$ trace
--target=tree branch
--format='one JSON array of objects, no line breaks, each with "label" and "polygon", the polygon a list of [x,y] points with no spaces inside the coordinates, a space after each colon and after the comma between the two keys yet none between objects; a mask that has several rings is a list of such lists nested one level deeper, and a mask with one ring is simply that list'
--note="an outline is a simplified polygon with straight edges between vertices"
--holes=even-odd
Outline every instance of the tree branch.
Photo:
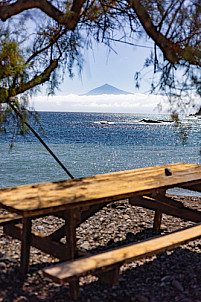
[{"label": "tree branch", "polygon": [[74,179],[73,175],[72,175],[59,159],[52,150],[51,150],[40,136],[27,121],[28,120],[24,120],[23,116],[20,111],[18,105],[17,107],[16,103],[13,103],[12,100],[9,100],[8,104],[15,113],[21,120],[31,131],[42,144],[51,155],[57,162],[68,175],[72,179]]},{"label": "tree branch", "polygon": [[[17,87],[13,90],[12,88],[11,92],[11,96],[18,95],[19,94],[23,93],[28,90],[36,86],[46,82],[49,81],[50,76],[53,71],[57,68],[58,64],[58,60],[55,59],[50,62],[50,64],[40,75],[36,76],[31,80],[26,83],[21,85],[22,86]],[[14,91],[14,95],[13,94]]]},{"label": "tree branch", "polygon": [[7,19],[24,11],[29,9],[38,8],[45,12],[48,15],[52,17],[54,16],[54,18],[58,20],[58,19],[63,17],[63,13],[61,12],[49,2],[45,0],[28,0],[30,1],[23,0],[19,0],[14,3],[10,4],[3,2],[0,3],[0,17],[2,21],[6,21]]},{"label": "tree branch", "polygon": [[87,0],[74,0],[72,5],[72,9],[70,9],[78,14],[82,13],[81,12],[81,10],[83,6],[86,1]]},{"label": "tree branch", "polygon": [[6,101],[8,98],[16,96],[30,89],[48,81],[52,72],[57,68],[58,64],[58,60],[52,60],[50,63],[50,64],[40,75],[36,76],[32,79],[26,83],[24,83],[14,88],[7,89],[2,87],[0,87],[0,94],[1,98],[0,103],[6,103]]},{"label": "tree branch", "polygon": [[57,8],[48,1],[46,0],[19,0],[14,3],[10,4],[4,2],[0,2],[0,20],[5,21],[11,17],[20,13],[26,10],[37,8],[44,12],[47,15],[62,25],[65,25],[68,30],[72,30],[75,28],[80,17],[80,13],[85,0],[74,0],[73,2],[71,11],[64,13]]},{"label": "tree branch", "polygon": [[27,60],[25,64],[27,64],[32,60],[38,55],[46,50],[55,44],[62,35],[65,34],[66,30],[66,29],[61,32],[61,30],[58,30],[56,34],[52,37],[49,44],[48,44],[44,47],[34,52]]},{"label": "tree branch", "polygon": [[151,18],[143,5],[142,5],[140,0],[129,0],[126,2],[128,2],[135,12],[139,19],[144,29],[148,35],[150,37],[155,41],[156,45],[160,48],[163,53],[165,58],[172,64],[174,65],[183,59],[193,65],[201,66],[201,52],[193,47],[190,46],[183,48],[177,43],[175,43],[169,39],[164,36],[160,31],[158,31],[156,25],[155,27],[151,19]]}]

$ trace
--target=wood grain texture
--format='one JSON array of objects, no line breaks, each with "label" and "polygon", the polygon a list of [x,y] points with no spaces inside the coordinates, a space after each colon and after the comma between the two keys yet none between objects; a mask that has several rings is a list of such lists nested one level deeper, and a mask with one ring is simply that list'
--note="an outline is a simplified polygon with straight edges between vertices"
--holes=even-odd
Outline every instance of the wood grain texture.
[{"label": "wood grain texture", "polygon": [[[40,250],[57,258],[65,262],[68,258],[66,256],[67,249],[65,245],[60,242],[55,241],[49,236],[45,237],[45,234],[34,232],[31,233],[29,229],[29,233],[28,238],[29,236],[31,246],[32,246]],[[11,237],[19,240],[22,241],[22,229],[19,225],[7,224],[4,226],[4,230],[5,234],[10,235]],[[27,245],[28,255],[28,259],[29,257],[29,248]],[[28,268],[28,260],[26,263],[27,266],[26,271]]]},{"label": "wood grain texture", "polygon": [[22,216],[18,215],[14,213],[5,213],[7,214],[2,213],[1,215],[0,213],[0,226],[10,223],[16,223],[20,221],[21,219],[22,221]]},{"label": "wood grain texture", "polygon": [[153,231],[156,232],[156,233],[160,231],[161,222],[162,218],[162,212],[161,212],[157,210],[155,211],[154,222],[153,227]]},{"label": "wood grain texture", "polygon": [[[53,182],[22,186],[9,188],[0,190],[0,206],[6,209],[24,216],[32,216],[49,213],[50,214],[56,211],[62,211],[73,207],[99,204],[102,202],[114,201],[131,197],[131,196],[147,194],[151,193],[158,189],[165,189],[180,184],[192,184],[195,180],[199,187],[201,180],[201,166],[192,164],[180,163],[167,165],[119,172],[92,176],[83,178],[57,182]],[[170,177],[165,175],[165,168],[171,169],[172,174]]]},{"label": "wood grain texture", "polygon": [[67,282],[70,278],[84,276],[90,273],[99,272],[99,270],[106,270],[115,265],[126,263],[148,256],[154,255],[166,250],[169,250],[177,247],[184,243],[201,236],[201,224],[197,224],[197,225],[171,234],[158,237],[153,239],[138,243],[133,244],[120,248],[110,251],[106,252],[96,255],[72,261],[56,264],[54,266],[44,269],[43,270],[43,275],[47,277],[60,284]]},{"label": "wood grain texture", "polygon": [[30,236],[31,230],[32,222],[31,218],[23,218],[22,221],[23,225],[22,234],[21,242],[22,240],[21,249],[21,258],[20,271],[22,276],[25,277],[29,267],[30,249],[31,244],[31,240]]},{"label": "wood grain texture", "polygon": [[197,210],[186,207],[181,203],[173,200],[173,199],[166,197],[160,196],[158,199],[157,197],[153,198],[149,196],[137,196],[135,197],[131,197],[129,200],[132,205],[136,206],[140,206],[144,208],[150,209],[155,211],[159,211],[166,214],[176,217],[195,222],[201,222],[201,211],[197,211]]}]

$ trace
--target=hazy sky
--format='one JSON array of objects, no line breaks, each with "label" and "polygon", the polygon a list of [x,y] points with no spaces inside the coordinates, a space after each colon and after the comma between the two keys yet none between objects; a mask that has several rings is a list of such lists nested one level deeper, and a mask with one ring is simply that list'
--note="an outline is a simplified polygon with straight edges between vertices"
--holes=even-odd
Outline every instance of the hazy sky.
[{"label": "hazy sky", "polygon": [[[84,56],[85,60],[81,76],[77,75],[72,79],[69,78],[67,72],[64,81],[56,95],[52,97],[47,97],[44,92],[36,97],[33,98],[33,105],[36,110],[59,111],[70,111],[99,112],[117,112],[150,113],[157,112],[157,104],[161,101],[160,97],[151,96],[147,94],[150,88],[150,82],[153,75],[152,72],[146,74],[142,82],[140,89],[136,89],[134,79],[135,73],[142,69],[146,58],[149,57],[151,48],[135,47],[119,43],[115,43],[115,47],[116,53],[112,51],[110,52],[103,46],[99,45],[94,47],[93,50],[86,50]],[[108,96],[104,95],[100,96],[81,96],[89,91],[106,83],[116,87],[119,89],[131,92],[132,95]],[[144,45],[143,41],[138,41],[138,45]],[[146,45],[151,47],[151,41],[146,43]]]},{"label": "hazy sky", "polygon": [[[149,86],[147,81],[143,83],[140,91],[136,90],[135,85],[134,76],[136,72],[141,70],[145,61],[145,58],[149,56],[151,49],[149,48],[136,47],[120,43],[116,43],[114,47],[116,53],[112,51],[108,52],[108,50],[105,46],[101,45],[94,46],[93,50],[86,50],[84,56],[85,60],[81,77],[75,75],[74,79],[70,79],[66,76],[65,80],[61,88],[61,93],[65,95],[70,93],[77,94],[82,94],[87,92],[90,90],[107,83],[116,87],[123,90],[134,93],[135,92],[141,92],[143,93],[147,91]],[[138,45],[144,45],[143,41],[139,41]],[[151,43],[145,43],[151,47]],[[149,78],[146,76],[146,80]],[[152,76],[150,73],[150,77]]]}]

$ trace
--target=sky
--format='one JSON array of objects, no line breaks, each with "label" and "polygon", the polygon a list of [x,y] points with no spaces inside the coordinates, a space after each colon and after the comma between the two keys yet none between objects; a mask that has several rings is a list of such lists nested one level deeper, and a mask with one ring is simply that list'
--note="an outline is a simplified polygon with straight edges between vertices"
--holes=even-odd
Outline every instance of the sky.
[{"label": "sky", "polygon": [[[141,70],[145,61],[145,58],[149,56],[151,50],[150,48],[136,47],[116,42],[114,46],[116,53],[113,51],[108,52],[108,49],[103,45],[94,45],[93,50],[85,50],[84,56],[85,60],[83,67],[82,77],[77,76],[72,80],[66,77],[64,82],[62,86],[61,85],[62,94],[69,93],[84,94],[90,90],[107,83],[116,87],[123,90],[134,93],[135,92],[140,92],[136,90],[135,85],[134,76],[136,72]],[[144,92],[148,89],[148,83],[145,82],[140,91]],[[144,43],[139,41],[138,44],[143,46]],[[145,43],[151,46],[153,45],[150,43]]]},{"label": "sky", "polygon": [[[85,50],[84,55],[84,60],[83,69],[81,75],[75,74],[73,79],[69,78],[67,71],[64,80],[55,96],[47,96],[44,90],[40,95],[34,97],[31,104],[37,111],[55,111],[78,112],[106,112],[139,113],[158,113],[157,106],[162,99],[160,96],[153,96],[148,94],[150,87],[150,82],[153,74],[150,72],[144,76],[140,89],[135,88],[134,74],[142,69],[146,58],[150,55],[152,43],[148,41],[146,45],[149,48],[140,47],[136,47],[120,43],[116,43],[114,46],[115,51],[109,51],[105,46],[101,45],[94,46],[92,50]],[[119,95],[81,96],[89,91],[106,83],[119,89],[127,91],[131,93],[130,95]],[[144,41],[138,41],[138,45],[146,46]]]}]

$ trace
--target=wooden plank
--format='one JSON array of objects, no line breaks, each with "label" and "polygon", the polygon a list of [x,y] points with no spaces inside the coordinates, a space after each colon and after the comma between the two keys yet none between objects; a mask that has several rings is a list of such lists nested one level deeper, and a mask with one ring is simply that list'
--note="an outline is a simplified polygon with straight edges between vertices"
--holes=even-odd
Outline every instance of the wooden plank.
[{"label": "wooden plank", "polygon": [[[86,220],[104,207],[107,203],[101,203],[99,204],[93,205],[85,207],[79,207],[80,216],[76,218],[76,227],[77,227]],[[55,216],[60,218],[65,219],[65,211],[61,211],[63,212],[54,213]]]},{"label": "wooden plank", "polygon": [[51,240],[59,242],[61,238],[63,238],[65,235],[65,225],[62,226],[51,234],[46,237],[47,238]]},{"label": "wooden plank", "polygon": [[160,197],[160,200],[149,196],[137,196],[129,199],[131,204],[135,206],[139,206],[156,211],[159,211],[166,214],[194,222],[200,222],[201,220],[201,212],[196,210],[185,207],[182,204],[167,197]]},{"label": "wooden plank", "polygon": [[131,244],[125,247],[120,248],[110,251],[106,252],[96,255],[62,263],[57,264],[51,267],[43,269],[43,274],[47,277],[52,279],[55,283],[63,284],[73,277],[77,277],[84,276],[91,273],[95,273],[116,265],[120,265],[126,263],[149,256],[157,254],[163,251],[170,250],[179,246],[182,244],[201,236],[201,224],[179,231],[166,235],[151,239],[135,244]]},{"label": "wooden plank", "polygon": [[120,269],[121,265],[116,265],[111,266],[107,269],[98,273],[96,273],[96,276],[98,276],[99,280],[112,286],[118,285],[119,279]]},{"label": "wooden plank", "polygon": [[[63,243],[55,241],[53,241],[51,237],[47,236],[48,237],[43,237],[43,235],[36,232],[32,232],[30,236],[30,242],[31,246],[32,246],[39,249],[44,252],[53,256],[63,261],[67,260],[66,259],[66,251],[67,247]],[[14,225],[9,224],[5,226],[4,230],[6,234],[11,236],[19,240],[22,240],[22,228]]]},{"label": "wooden plank", "polygon": [[8,223],[16,223],[22,220],[22,216],[19,215],[14,213],[5,213],[0,214],[0,226],[2,226]]},{"label": "wooden plank", "polygon": [[[191,164],[180,163],[174,164],[139,169],[92,176],[83,178],[70,180],[17,187],[0,190],[0,206],[4,208],[26,216],[31,216],[49,213],[50,214],[59,211],[65,210],[74,206],[80,207],[94,204],[99,204],[103,202],[108,202],[128,198],[137,195],[148,194],[159,188],[160,189],[170,188],[178,184],[182,184],[186,183],[193,184],[194,181],[201,181],[201,166]],[[170,176],[165,176],[165,168],[171,169],[172,175]]]},{"label": "wooden plank", "polygon": [[77,224],[77,226],[80,226],[78,225],[86,220],[90,217],[94,215],[94,214],[102,209],[106,204],[107,203],[101,203],[99,204],[90,206],[90,207],[87,208],[89,209],[81,211],[81,220],[79,224]]},{"label": "wooden plank", "polygon": [[191,191],[201,192],[201,183],[200,182],[196,183],[196,181],[193,185],[189,184],[185,184],[177,186],[180,187],[184,189],[193,190]]}]

